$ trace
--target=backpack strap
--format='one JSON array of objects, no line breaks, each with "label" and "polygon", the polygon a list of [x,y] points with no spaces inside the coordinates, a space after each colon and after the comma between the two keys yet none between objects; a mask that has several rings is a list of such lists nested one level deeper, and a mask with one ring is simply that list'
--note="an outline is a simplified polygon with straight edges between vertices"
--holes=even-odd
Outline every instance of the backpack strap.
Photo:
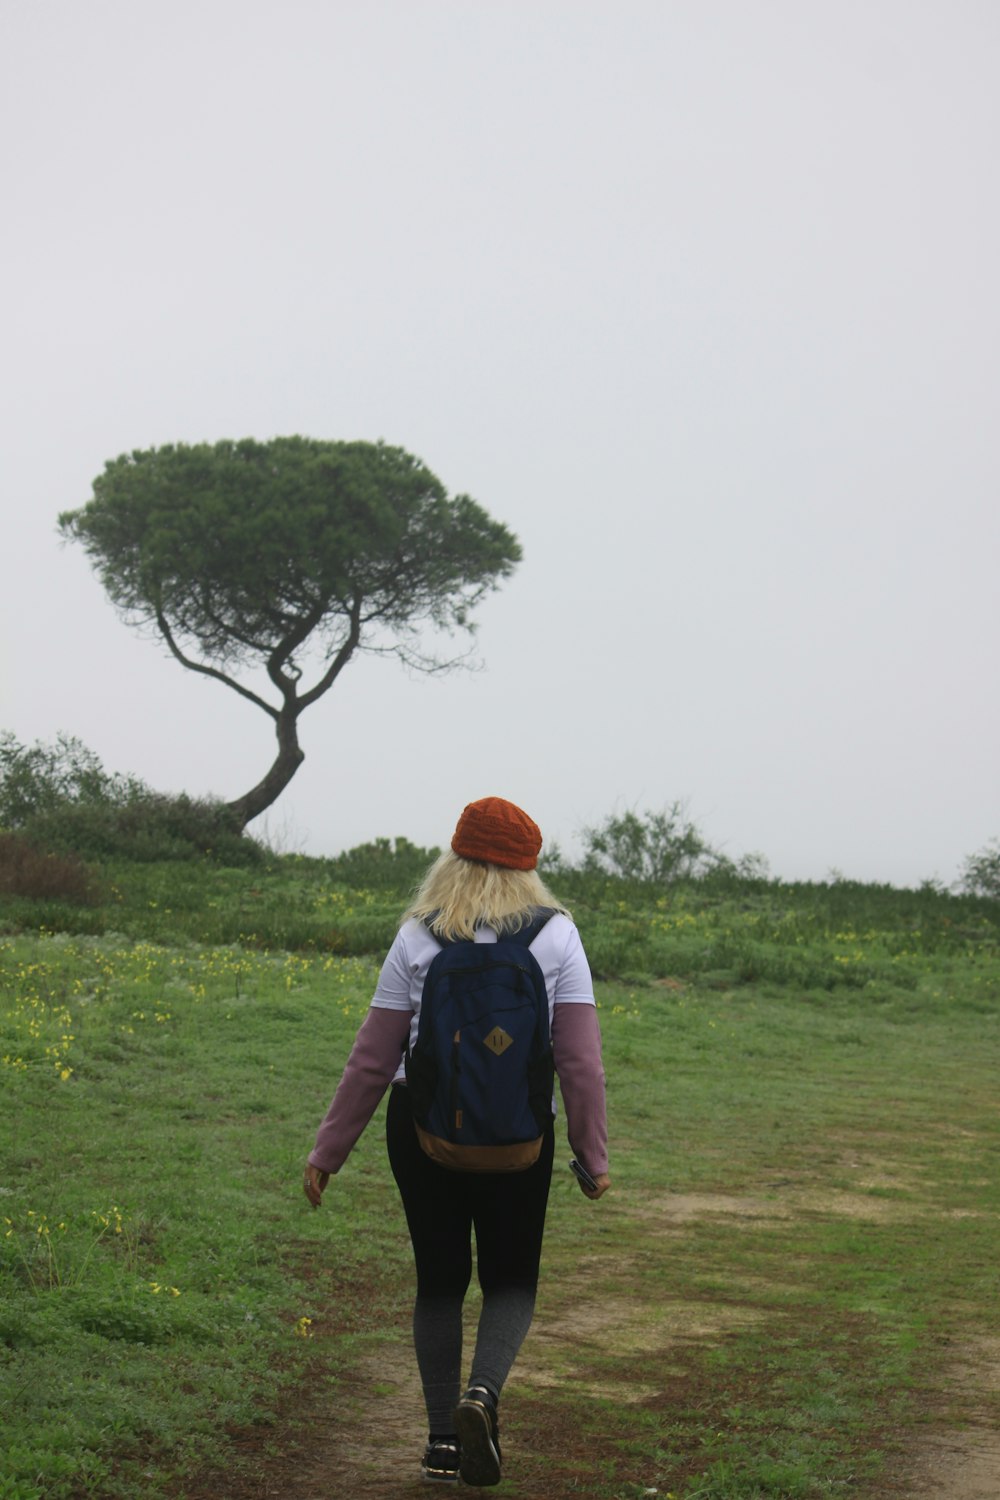
[{"label": "backpack strap", "polygon": [[525,924],[515,932],[509,932],[502,934],[502,940],[513,942],[528,948],[534,941],[554,914],[554,909],[548,908],[535,908],[535,914],[530,923]]},{"label": "backpack strap", "polygon": [[[528,948],[556,912],[553,908],[538,907],[534,909],[534,915],[531,921],[525,924],[515,932],[506,932],[498,935],[500,940],[513,942]],[[447,938],[431,931],[431,925],[438,913],[433,911],[423,920],[435,941],[443,948],[464,940]]]}]

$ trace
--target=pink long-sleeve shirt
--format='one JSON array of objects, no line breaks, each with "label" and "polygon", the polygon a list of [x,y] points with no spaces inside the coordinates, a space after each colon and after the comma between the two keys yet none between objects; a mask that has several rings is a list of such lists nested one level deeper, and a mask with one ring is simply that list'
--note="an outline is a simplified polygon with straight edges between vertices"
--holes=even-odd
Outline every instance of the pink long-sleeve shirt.
[{"label": "pink long-sleeve shirt", "polygon": [[[330,1107],[320,1127],[309,1163],[332,1174],[338,1172],[371,1118],[389,1084],[404,1079],[402,1058],[408,1041],[415,1040],[423,984],[428,966],[440,947],[424,925],[413,921],[404,924],[385,960],[369,1013],[358,1033]],[[591,977],[576,927],[567,916],[553,915],[531,946],[542,970],[548,995],[554,1061],[567,1118],[567,1131],[572,1151],[595,1177],[608,1171],[605,1087],[600,1035]],[[478,929],[476,941],[496,942],[496,934],[489,928]]]}]

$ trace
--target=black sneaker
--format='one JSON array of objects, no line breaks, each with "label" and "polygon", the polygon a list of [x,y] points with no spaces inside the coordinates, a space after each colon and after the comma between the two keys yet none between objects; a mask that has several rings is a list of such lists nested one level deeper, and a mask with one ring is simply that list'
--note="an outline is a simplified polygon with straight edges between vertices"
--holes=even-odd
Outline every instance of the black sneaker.
[{"label": "black sneaker", "polygon": [[421,1478],[423,1482],[457,1483],[459,1477],[460,1453],[457,1440],[440,1439],[427,1443],[421,1464]]},{"label": "black sneaker", "polygon": [[461,1447],[460,1470],[462,1480],[467,1485],[485,1487],[499,1484],[501,1476],[501,1461],[496,1404],[491,1394],[483,1387],[470,1387],[458,1403],[454,1413],[454,1420]]}]

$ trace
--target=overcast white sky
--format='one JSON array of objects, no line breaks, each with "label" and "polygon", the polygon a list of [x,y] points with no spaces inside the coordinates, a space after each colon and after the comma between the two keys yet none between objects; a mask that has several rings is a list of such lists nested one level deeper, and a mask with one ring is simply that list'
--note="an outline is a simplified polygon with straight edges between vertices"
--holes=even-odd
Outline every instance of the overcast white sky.
[{"label": "overcast white sky", "polygon": [[57,512],[85,503],[106,460],[138,446],[286,434],[399,443],[516,531],[526,555],[517,575],[480,610],[481,674],[409,679],[394,662],[360,657],[300,725],[307,760],[269,820],[287,847],[328,854],[381,834],[444,843],[464,802],[494,792],[520,802],[565,849],[606,813],[688,799],[696,822],[732,855],[760,849],[785,878],[845,874],[903,884],[955,876],[962,858],[1000,832],[997,665],[1000,426],[999,6],[992,0],[150,0],[5,0],[0,21],[3,209],[1,723],[26,742],[65,731],[160,789],[236,796],[260,778],[274,754],[271,721],[220,685],[192,676],[117,620],[80,549],[58,541]]}]

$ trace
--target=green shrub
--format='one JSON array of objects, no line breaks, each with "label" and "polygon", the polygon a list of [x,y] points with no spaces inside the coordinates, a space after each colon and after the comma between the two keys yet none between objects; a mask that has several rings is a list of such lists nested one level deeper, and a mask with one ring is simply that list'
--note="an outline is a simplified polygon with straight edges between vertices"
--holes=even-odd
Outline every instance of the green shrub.
[{"label": "green shrub", "polygon": [[328,860],[326,864],[331,877],[339,878],[356,887],[386,889],[405,891],[417,885],[431,864],[441,854],[438,848],[425,849],[402,837],[393,840],[382,837],[355,847]]},{"label": "green shrub", "polygon": [[983,896],[993,899],[1000,899],[1000,839],[994,839],[977,853],[966,857],[960,879],[960,889],[970,894]]},{"label": "green shrub", "polygon": [[147,792],[119,805],[70,801],[32,817],[24,825],[24,833],[37,843],[57,851],[72,851],[97,860],[121,857],[144,863],[192,859],[206,854],[226,865],[251,865],[263,862],[266,853],[253,839],[241,833],[238,822],[224,803],[181,795],[173,797]]},{"label": "green shrub", "polygon": [[68,804],[119,805],[150,791],[138,778],[105,772],[97,755],[74,737],[59,733],[54,746],[38,742],[31,746],[21,745],[9,730],[0,734],[0,826],[17,830],[36,817],[59,809]]},{"label": "green shrub", "polygon": [[711,867],[718,857],[689,817],[684,802],[676,801],[666,809],[638,814],[633,811],[609,815],[600,826],[584,828],[584,870],[620,876],[625,879],[662,885],[694,876]]},{"label": "green shrub", "polygon": [[40,849],[19,834],[0,832],[0,894],[22,897],[34,900],[56,900],[81,905],[93,905],[100,901],[101,895],[93,873],[74,853],[57,854]]},{"label": "green shrub", "polygon": [[234,865],[260,864],[266,853],[256,841],[242,834],[240,822],[223,802],[157,793],[136,777],[105,772],[98,757],[75,738],[60,733],[54,745],[21,745],[9,731],[0,735],[0,827],[19,831],[38,848],[100,860],[121,856],[139,862],[186,860],[210,854],[218,863]]}]

